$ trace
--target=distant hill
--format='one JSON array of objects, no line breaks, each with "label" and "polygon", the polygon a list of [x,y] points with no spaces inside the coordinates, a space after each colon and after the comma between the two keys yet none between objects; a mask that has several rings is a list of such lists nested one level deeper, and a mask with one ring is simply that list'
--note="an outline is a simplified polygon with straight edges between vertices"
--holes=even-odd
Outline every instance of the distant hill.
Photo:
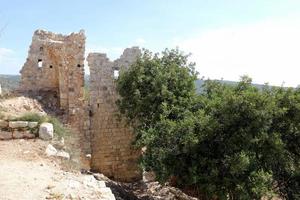
[{"label": "distant hill", "polygon": [[[17,88],[19,84],[21,76],[19,75],[1,75],[0,73],[0,83],[4,91],[9,91],[13,90]],[[201,87],[203,86],[204,82],[204,80],[197,80],[196,83],[196,87],[198,92],[201,92]],[[237,82],[232,81],[220,80],[220,82],[228,84],[233,85],[237,84]],[[85,84],[88,88],[89,84],[90,75],[85,75]],[[261,88],[264,86],[259,84],[254,84],[256,87]]]},{"label": "distant hill", "polygon": [[0,82],[2,89],[4,92],[11,91],[17,89],[19,85],[20,79],[21,78],[20,75],[1,75],[0,73]]},{"label": "distant hill", "polygon": [[[201,88],[203,85],[205,81],[206,80],[202,80],[198,79],[197,81],[196,79],[196,88],[198,93],[202,92],[201,91]],[[230,85],[235,85],[239,82],[224,80],[216,80],[222,83],[224,83]],[[264,87],[264,85],[262,84],[251,84],[254,86],[260,89]]]}]

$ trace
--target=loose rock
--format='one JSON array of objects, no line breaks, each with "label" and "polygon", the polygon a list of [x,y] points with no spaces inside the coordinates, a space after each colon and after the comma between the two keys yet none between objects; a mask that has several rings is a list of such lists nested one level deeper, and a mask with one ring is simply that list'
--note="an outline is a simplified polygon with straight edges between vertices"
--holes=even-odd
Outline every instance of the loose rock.
[{"label": "loose rock", "polygon": [[64,151],[58,151],[56,155],[57,157],[61,157],[61,158],[69,160],[70,158],[70,157],[69,153],[68,153]]},{"label": "loose rock", "polygon": [[57,151],[50,143],[47,147],[45,152],[47,156],[55,156],[57,153]]},{"label": "loose rock", "polygon": [[52,139],[54,134],[53,125],[50,123],[43,123],[40,125],[39,132],[39,137],[44,140],[50,140]]}]

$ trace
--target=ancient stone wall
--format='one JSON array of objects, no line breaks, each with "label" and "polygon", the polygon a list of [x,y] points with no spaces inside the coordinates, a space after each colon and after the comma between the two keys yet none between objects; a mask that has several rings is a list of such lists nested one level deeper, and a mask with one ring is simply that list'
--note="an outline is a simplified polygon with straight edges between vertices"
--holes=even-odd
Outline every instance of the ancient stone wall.
[{"label": "ancient stone wall", "polygon": [[[88,102],[84,101],[84,71],[85,49],[85,39],[86,39],[83,29],[78,33],[72,33],[68,35],[57,34],[42,30],[38,30],[34,32],[31,45],[28,53],[28,57],[21,71],[21,80],[19,90],[28,94],[34,94],[38,95],[42,94],[46,94],[47,99],[56,97],[57,101],[56,105],[60,106],[64,118],[71,128],[73,133],[72,137],[74,141],[77,141],[82,154],[82,159],[86,153],[90,153],[89,120]],[[57,106],[56,106],[51,109],[57,109]]]},{"label": "ancient stone wall", "polygon": [[114,62],[110,61],[105,54],[97,53],[90,53],[87,59],[90,69],[90,97],[91,119],[91,145],[92,155],[91,168],[102,173],[111,178],[122,181],[133,181],[141,178],[141,172],[138,167],[137,160],[140,154],[140,151],[133,148],[132,143],[134,136],[132,130],[128,127],[124,121],[120,121],[116,115],[117,113],[117,108],[115,103],[118,97],[115,87],[115,80],[119,70],[126,70],[136,59],[140,52],[139,48],[134,47],[125,50],[122,56]]},{"label": "ancient stone wall", "polygon": [[90,71],[90,98],[89,102],[84,99],[84,66],[85,36],[83,31],[66,35],[56,34],[38,29],[33,36],[27,59],[21,71],[22,76],[20,86],[20,91],[38,94],[54,94],[57,98],[58,106],[63,110],[68,122],[74,133],[77,133],[71,136],[79,142],[82,155],[92,152],[91,168],[104,174],[109,177],[122,181],[133,181],[141,178],[141,172],[138,167],[137,160],[141,152],[133,148],[132,143],[134,137],[132,129],[126,125],[125,121],[120,121],[116,115],[118,111],[115,103],[118,98],[115,86],[115,80],[120,70],[126,70],[137,58],[140,53],[139,48],[135,47],[125,50],[121,57],[113,62],[108,59],[105,54],[95,53],[90,53],[87,59],[89,63]]},{"label": "ancient stone wall", "polygon": [[83,97],[84,77],[84,64],[85,42],[85,36],[83,30],[78,33],[73,33],[69,35],[54,34],[54,33],[42,30],[36,30],[32,39],[32,43],[29,50],[28,57],[21,71],[20,70],[21,76],[20,90],[30,92],[47,91],[56,92],[58,95],[60,107],[70,113],[74,113],[79,106],[81,106]]}]

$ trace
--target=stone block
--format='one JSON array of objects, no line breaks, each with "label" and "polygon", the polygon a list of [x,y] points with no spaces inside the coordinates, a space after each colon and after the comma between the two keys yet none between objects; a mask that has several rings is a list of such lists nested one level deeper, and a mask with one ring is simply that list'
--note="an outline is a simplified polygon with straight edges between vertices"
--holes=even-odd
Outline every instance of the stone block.
[{"label": "stone block", "polygon": [[25,132],[22,131],[14,130],[12,134],[13,139],[22,139],[24,137],[23,133]]},{"label": "stone block", "polygon": [[29,131],[25,131],[23,135],[23,138],[26,139],[34,139],[35,137],[35,135]]},{"label": "stone block", "polygon": [[54,131],[53,124],[49,123],[42,123],[39,128],[39,137],[44,140],[50,140],[52,139],[54,135]]},{"label": "stone block", "polygon": [[28,127],[31,128],[36,128],[38,126],[38,122],[28,122]]},{"label": "stone block", "polygon": [[28,122],[26,121],[10,121],[9,123],[9,127],[15,129],[22,128],[24,128],[28,127]]},{"label": "stone block", "polygon": [[45,152],[47,156],[55,156],[57,154],[57,150],[50,144],[49,144],[46,149]]},{"label": "stone block", "polygon": [[64,151],[58,151],[56,155],[58,157],[68,160],[70,159],[70,154]]},{"label": "stone block", "polygon": [[8,122],[4,120],[0,120],[0,128],[7,128],[9,123]]},{"label": "stone block", "polygon": [[0,140],[8,140],[12,139],[12,132],[6,131],[1,131],[0,129]]}]

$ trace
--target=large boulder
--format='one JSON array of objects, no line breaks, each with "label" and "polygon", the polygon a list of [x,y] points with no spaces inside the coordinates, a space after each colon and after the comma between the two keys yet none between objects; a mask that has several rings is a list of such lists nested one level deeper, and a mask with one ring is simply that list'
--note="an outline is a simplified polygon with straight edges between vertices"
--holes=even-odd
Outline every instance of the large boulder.
[{"label": "large boulder", "polygon": [[39,128],[39,137],[44,140],[52,140],[52,139],[54,135],[54,131],[53,124],[49,123],[42,123]]}]

